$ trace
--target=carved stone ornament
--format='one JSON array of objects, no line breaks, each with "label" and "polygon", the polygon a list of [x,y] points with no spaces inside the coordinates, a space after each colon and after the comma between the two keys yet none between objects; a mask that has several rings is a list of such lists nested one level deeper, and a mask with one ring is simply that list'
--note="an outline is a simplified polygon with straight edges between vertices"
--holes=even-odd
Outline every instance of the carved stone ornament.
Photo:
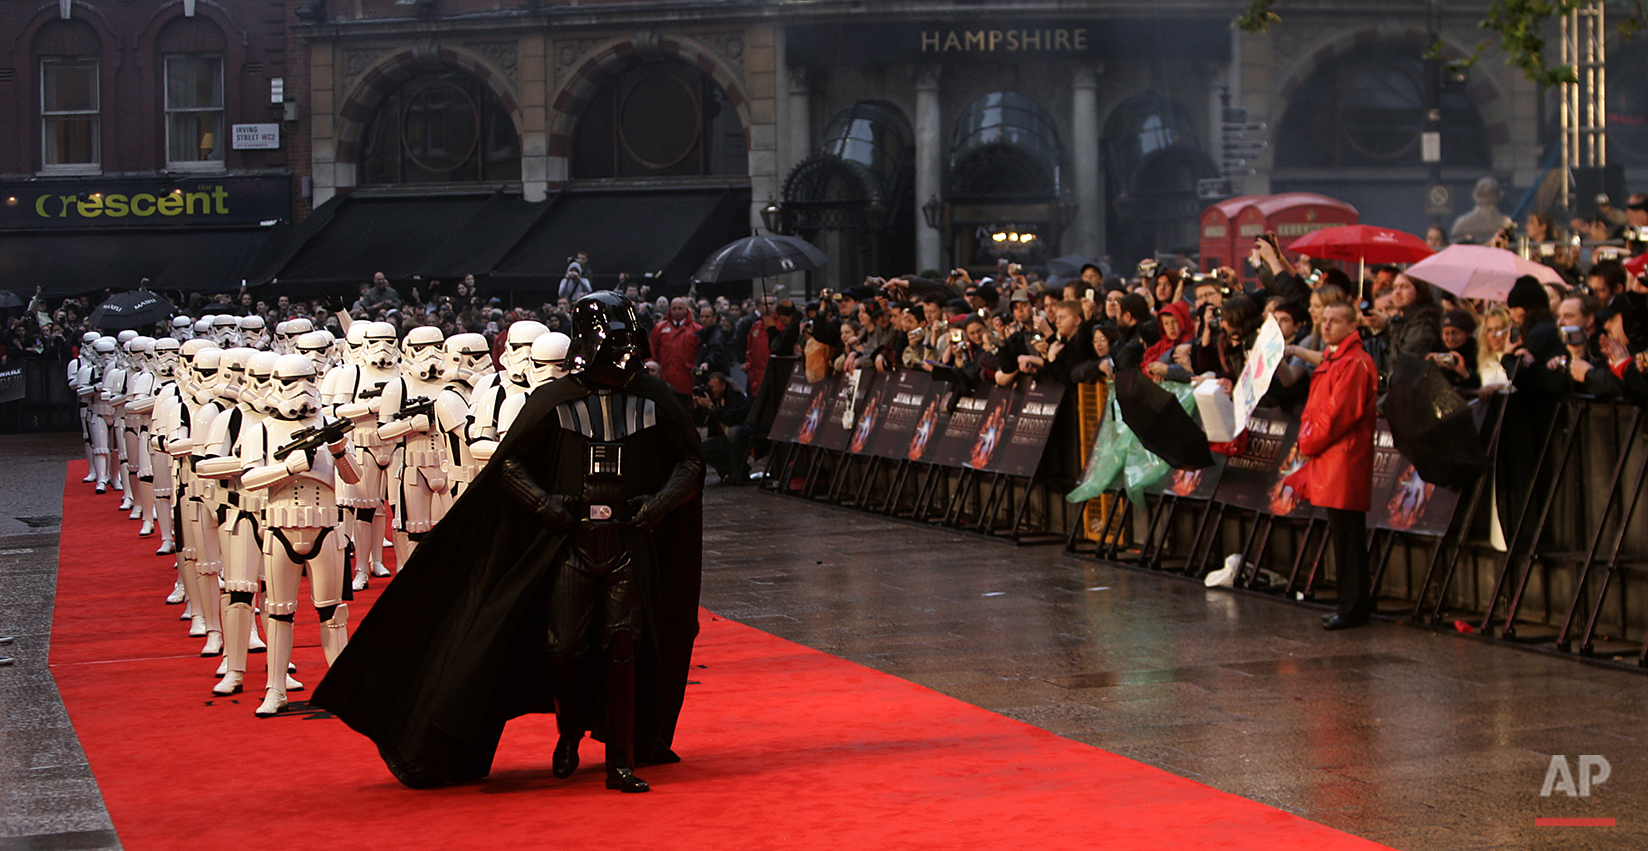
[{"label": "carved stone ornament", "polygon": [[560,79],[573,69],[597,41],[596,39],[568,39],[555,41],[556,78]]},{"label": "carved stone ornament", "polygon": [[513,42],[498,42],[473,45],[473,49],[486,57],[495,65],[504,71],[512,81],[516,78],[518,59],[518,45]]},{"label": "carved stone ornament", "polygon": [[344,79],[348,81],[352,81],[366,71],[385,51],[380,48],[369,48],[367,49],[351,49],[343,51],[342,58],[342,67]]},{"label": "carved stone ornament", "polygon": [[703,38],[722,56],[741,70],[745,66],[744,57],[745,50],[744,39],[744,34],[740,31],[734,31],[709,34]]}]

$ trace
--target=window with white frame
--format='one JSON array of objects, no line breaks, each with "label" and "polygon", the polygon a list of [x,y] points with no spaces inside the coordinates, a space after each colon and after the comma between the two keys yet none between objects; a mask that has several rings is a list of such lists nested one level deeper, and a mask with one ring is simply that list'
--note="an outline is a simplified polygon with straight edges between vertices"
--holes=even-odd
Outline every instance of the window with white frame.
[{"label": "window with white frame", "polygon": [[42,165],[47,170],[95,170],[100,163],[100,132],[98,62],[92,59],[42,60],[41,71]]},{"label": "window with white frame", "polygon": [[227,143],[223,130],[223,87],[221,58],[213,56],[168,56],[165,60],[166,79],[165,100],[168,168],[221,168]]}]

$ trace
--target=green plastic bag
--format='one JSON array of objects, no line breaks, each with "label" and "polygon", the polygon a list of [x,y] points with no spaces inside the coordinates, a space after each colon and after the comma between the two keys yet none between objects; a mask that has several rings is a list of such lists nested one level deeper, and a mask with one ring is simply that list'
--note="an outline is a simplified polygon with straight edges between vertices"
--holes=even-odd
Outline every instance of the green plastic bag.
[{"label": "green plastic bag", "polygon": [[[1137,507],[1144,508],[1144,491],[1172,471],[1168,464],[1144,448],[1122,418],[1116,398],[1112,395],[1106,404],[1106,411],[1084,474],[1076,488],[1065,497],[1068,502],[1079,503],[1098,497],[1114,484],[1118,475],[1129,500]],[[1164,382],[1162,386],[1172,392],[1188,412],[1195,416],[1195,403],[1191,387],[1184,382]]]}]

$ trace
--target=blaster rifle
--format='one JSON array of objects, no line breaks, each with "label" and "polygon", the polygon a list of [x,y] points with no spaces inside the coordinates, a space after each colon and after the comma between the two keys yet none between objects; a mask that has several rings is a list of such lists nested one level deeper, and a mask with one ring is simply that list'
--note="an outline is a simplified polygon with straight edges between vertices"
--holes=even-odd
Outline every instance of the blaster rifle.
[{"label": "blaster rifle", "polygon": [[288,442],[275,450],[273,457],[278,461],[283,461],[290,454],[297,451],[307,451],[331,444],[347,436],[354,426],[352,422],[344,417],[327,421],[320,425],[306,427],[294,433]]},{"label": "blaster rifle", "polygon": [[357,401],[362,400],[380,397],[384,390],[385,385],[382,384],[361,390],[357,395]]},{"label": "blaster rifle", "polygon": [[427,397],[419,396],[406,400],[403,404],[401,410],[394,414],[393,419],[398,420],[411,419],[423,414],[433,421],[435,414],[435,401]]}]

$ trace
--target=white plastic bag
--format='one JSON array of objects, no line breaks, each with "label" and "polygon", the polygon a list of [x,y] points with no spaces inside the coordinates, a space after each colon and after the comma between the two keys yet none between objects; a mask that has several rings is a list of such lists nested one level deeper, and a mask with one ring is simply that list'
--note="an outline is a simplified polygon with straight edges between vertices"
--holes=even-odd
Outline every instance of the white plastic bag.
[{"label": "white plastic bag", "polygon": [[1216,380],[1205,380],[1195,388],[1194,395],[1202,425],[1207,434],[1210,443],[1227,443],[1235,438],[1235,410],[1231,397],[1222,390]]}]

